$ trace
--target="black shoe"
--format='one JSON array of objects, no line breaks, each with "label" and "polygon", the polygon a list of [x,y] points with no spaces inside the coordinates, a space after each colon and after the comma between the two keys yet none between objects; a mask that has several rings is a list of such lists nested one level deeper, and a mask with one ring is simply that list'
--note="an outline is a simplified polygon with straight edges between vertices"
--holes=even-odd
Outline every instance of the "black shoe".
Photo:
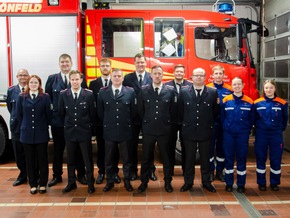
[{"label": "black shoe", "polygon": [[34,195],[35,194],[37,193],[37,188],[36,187],[32,187],[30,191],[30,193]]},{"label": "black shoe", "polygon": [[222,182],[226,182],[225,181],[224,175],[222,171],[217,171],[216,174],[216,178]]},{"label": "black shoe", "polygon": [[231,185],[226,185],[225,190],[225,191],[230,192],[234,191],[233,190],[233,186]]},{"label": "black shoe", "polygon": [[88,193],[91,194],[95,192],[95,188],[92,184],[92,186],[89,186],[88,189]]},{"label": "black shoe", "polygon": [[243,186],[238,186],[237,191],[237,192],[242,193],[246,192],[245,191],[245,187]]},{"label": "black shoe", "polygon": [[165,182],[165,183],[164,187],[166,192],[170,193],[173,192],[173,188],[171,184],[171,182]]},{"label": "black shoe", "polygon": [[18,186],[27,182],[27,179],[17,179],[13,184],[13,186]]},{"label": "black shoe", "polygon": [[203,184],[203,188],[207,189],[209,192],[215,193],[216,191],[216,189],[210,184]]},{"label": "black shoe", "polygon": [[212,182],[214,181],[214,171],[211,171],[209,177],[209,181]]},{"label": "black shoe", "polygon": [[62,177],[57,177],[59,178],[56,177],[54,178],[48,183],[48,187],[51,187],[57,184],[57,183],[61,183],[62,181]]},{"label": "black shoe", "polygon": [[76,183],[71,183],[73,184],[68,184],[63,190],[62,188],[62,192],[65,193],[69,192],[75,189],[77,189],[77,187]]},{"label": "black shoe", "polygon": [[273,191],[279,191],[279,186],[276,184],[271,184],[270,187]]},{"label": "black shoe", "polygon": [[114,187],[114,183],[107,183],[105,187],[103,189],[104,192],[108,192],[109,191]]},{"label": "black shoe", "polygon": [[153,181],[156,181],[157,179],[157,178],[154,172],[151,172],[149,175],[149,179]]},{"label": "black shoe", "polygon": [[124,184],[125,189],[129,192],[132,192],[133,190],[133,188],[131,184],[130,185],[130,181],[125,181]]},{"label": "black shoe", "polygon": [[118,174],[114,174],[114,182],[118,184],[121,183],[121,179]]},{"label": "black shoe", "polygon": [[133,172],[131,174],[131,181],[135,181],[137,178],[137,173]]},{"label": "black shoe", "polygon": [[87,185],[88,183],[86,177],[84,176],[85,177],[80,177],[77,179],[78,181],[79,182],[83,185]]},{"label": "black shoe", "polygon": [[103,174],[99,174],[96,180],[96,184],[100,184],[104,182],[103,181],[105,177],[105,175]]},{"label": "black shoe", "polygon": [[266,191],[267,190],[266,185],[260,185],[258,186],[260,191]]},{"label": "black shoe", "polygon": [[181,187],[180,192],[185,192],[191,189],[193,185],[191,184],[186,183]]},{"label": "black shoe", "polygon": [[140,186],[139,186],[137,190],[138,190],[139,194],[140,193],[144,192],[147,188],[148,187],[147,183],[143,182],[145,183],[142,182]]},{"label": "black shoe", "polygon": [[46,187],[45,186],[41,186],[39,189],[39,193],[42,194],[46,193]]}]

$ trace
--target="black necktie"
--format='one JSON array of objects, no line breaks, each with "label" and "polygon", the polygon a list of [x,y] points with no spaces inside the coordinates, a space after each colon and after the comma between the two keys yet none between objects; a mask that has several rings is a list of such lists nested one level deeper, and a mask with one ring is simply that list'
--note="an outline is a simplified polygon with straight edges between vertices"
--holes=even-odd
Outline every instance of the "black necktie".
[{"label": "black necktie", "polygon": [[67,82],[68,84],[67,77],[65,74],[64,79],[65,88],[67,88]]},{"label": "black necktie", "polygon": [[74,99],[76,105],[78,94],[79,93],[74,93],[75,98],[74,96]]},{"label": "black necktie", "polygon": [[21,90],[23,91],[21,92],[25,92],[25,88],[23,86]]},{"label": "black necktie", "polygon": [[32,94],[32,100],[34,101],[36,97],[36,94]]},{"label": "black necktie", "polygon": [[156,86],[155,91],[156,95],[160,94],[158,92],[159,88],[157,87]]},{"label": "black necktie", "polygon": [[197,93],[197,97],[200,98],[201,94],[200,96],[201,89],[196,89]]},{"label": "black necktie", "polygon": [[117,99],[119,93],[119,89],[116,89],[115,92],[115,98]]},{"label": "black necktie", "polygon": [[108,86],[108,79],[105,79],[105,86],[104,84],[105,87]]},{"label": "black necktie", "polygon": [[176,83],[176,85],[179,87],[177,89],[178,93],[179,93],[182,85],[180,83]]},{"label": "black necktie", "polygon": [[139,84],[141,88],[142,85],[142,75],[139,75]]}]

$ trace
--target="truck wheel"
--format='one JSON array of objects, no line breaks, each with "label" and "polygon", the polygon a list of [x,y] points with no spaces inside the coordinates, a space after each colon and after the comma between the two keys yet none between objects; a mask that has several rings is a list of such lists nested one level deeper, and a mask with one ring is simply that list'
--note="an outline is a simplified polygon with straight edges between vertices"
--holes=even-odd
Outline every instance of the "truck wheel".
[{"label": "truck wheel", "polygon": [[[175,164],[180,165],[182,164],[182,152],[181,143],[179,135],[179,131],[178,134],[178,138],[176,142],[175,155]],[[200,160],[199,150],[197,148],[196,157],[196,161],[195,159],[196,164],[199,164]]]},{"label": "truck wheel", "polygon": [[1,158],[3,154],[8,145],[8,134],[6,130],[2,124],[0,124],[0,156]]}]

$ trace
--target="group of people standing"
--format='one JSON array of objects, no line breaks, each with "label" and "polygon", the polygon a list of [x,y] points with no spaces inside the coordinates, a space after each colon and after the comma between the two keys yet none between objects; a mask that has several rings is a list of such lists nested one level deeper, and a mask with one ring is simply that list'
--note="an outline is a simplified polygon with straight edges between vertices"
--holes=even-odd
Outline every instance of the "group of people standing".
[{"label": "group of people standing", "polygon": [[[254,101],[242,93],[244,83],[240,77],[233,78],[231,86],[224,83],[224,69],[220,66],[215,66],[212,70],[213,83],[205,84],[206,73],[204,69],[198,68],[193,70],[190,82],[184,79],[185,68],[182,64],[174,66],[174,79],[166,83],[162,83],[163,71],[160,65],[153,66],[150,73],[146,71],[146,57],[142,54],[138,54],[134,57],[135,71],[124,76],[121,69],[111,69],[111,59],[105,58],[99,61],[102,76],[90,82],[88,90],[82,73],[72,69],[72,61],[70,55],[62,54],[59,58],[60,73],[50,75],[43,90],[40,78],[36,75],[29,76],[28,71],[24,69],[19,70],[17,76],[19,83],[8,89],[7,106],[11,116],[12,141],[17,165],[20,171],[18,178],[13,184],[15,186],[26,183],[28,178],[31,194],[45,193],[47,184],[50,187],[62,182],[63,166],[63,154],[66,146],[67,152],[68,184],[61,192],[65,193],[77,188],[76,181],[88,185],[88,193],[95,193],[94,183],[101,184],[106,178],[106,184],[102,191],[107,192],[114,188],[114,183],[120,183],[118,163],[120,156],[123,164],[124,186],[127,191],[134,191],[131,182],[138,178],[138,146],[140,131],[142,135],[141,183],[137,190],[140,194],[147,189],[149,180],[156,180],[154,160],[154,148],[157,143],[162,160],[164,177],[164,190],[171,193],[173,189],[171,182],[174,174],[176,140],[179,133],[182,150],[182,167],[185,184],[180,188],[181,193],[190,190],[193,185],[195,174],[195,160],[197,149],[200,153],[201,179],[203,188],[211,192],[217,192],[211,182],[216,178],[226,183],[225,190],[229,192],[233,191],[235,157],[237,162],[237,191],[241,193],[245,192],[246,176],[246,164],[249,135],[254,124],[256,131],[255,150],[257,162],[257,183],[261,191],[266,191],[266,161],[269,148],[270,162],[270,188],[275,191],[279,190],[283,144],[282,132],[286,129],[288,121],[288,103],[277,96],[275,83],[272,79],[265,82],[262,97]],[[53,179],[48,183],[48,166],[47,149],[49,138],[49,125],[54,142],[53,167]],[[94,168],[91,137],[96,135],[97,145],[97,165],[99,169],[97,179],[94,178]]]}]

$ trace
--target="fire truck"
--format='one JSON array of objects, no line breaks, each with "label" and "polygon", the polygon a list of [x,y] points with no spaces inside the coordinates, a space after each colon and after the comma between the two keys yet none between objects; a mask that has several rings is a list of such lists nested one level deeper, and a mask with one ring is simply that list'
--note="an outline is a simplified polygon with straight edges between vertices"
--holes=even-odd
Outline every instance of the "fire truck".
[{"label": "fire truck", "polygon": [[165,74],[164,80],[173,79],[173,69],[175,64],[183,64],[186,68],[186,79],[189,79],[193,69],[200,67],[205,69],[207,73],[207,82],[212,82],[211,69],[218,64],[224,67],[226,76],[225,82],[230,83],[233,78],[237,76],[241,77],[245,83],[244,93],[255,99],[259,96],[257,88],[257,74],[250,46],[248,35],[254,32],[261,36],[267,36],[267,29],[260,24],[254,21],[233,16],[235,9],[234,1],[230,4],[217,1],[213,6],[213,11],[189,10],[123,10],[109,9],[108,4],[98,4],[96,8],[83,10],[81,2],[77,0],[66,1],[62,0],[1,0],[0,5],[0,68],[1,72],[0,77],[2,83],[0,91],[1,104],[0,111],[0,156],[2,155],[10,137],[8,121],[9,115],[6,108],[5,99],[5,94],[9,86],[17,83],[16,76],[18,68],[27,68],[30,74],[38,74],[42,79],[44,85],[49,74],[58,72],[58,56],[63,53],[69,53],[72,57],[75,69],[79,69],[84,72],[88,83],[100,75],[99,60],[104,57],[112,59],[112,68],[121,68],[124,74],[132,73],[135,69],[133,56],[138,53],[143,53],[147,59],[147,70],[157,64],[163,67]]}]

